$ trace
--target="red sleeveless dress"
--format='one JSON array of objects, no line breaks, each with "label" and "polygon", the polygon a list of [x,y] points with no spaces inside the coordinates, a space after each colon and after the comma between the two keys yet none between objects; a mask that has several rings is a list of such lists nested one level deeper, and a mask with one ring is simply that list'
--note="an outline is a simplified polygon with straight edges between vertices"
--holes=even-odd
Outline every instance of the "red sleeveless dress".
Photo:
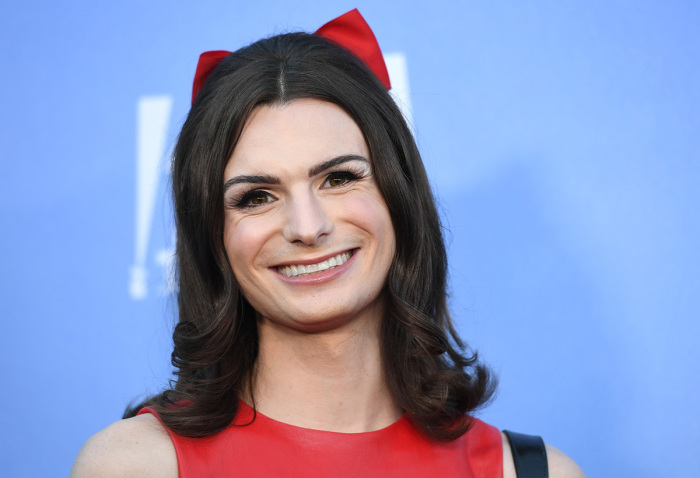
[{"label": "red sleeveless dress", "polygon": [[[212,437],[194,439],[180,436],[168,430],[176,451],[180,478],[205,477],[279,477],[292,478],[327,477],[350,478],[396,477],[406,478],[419,477],[502,478],[502,446],[500,430],[474,418],[473,427],[464,435],[451,443],[438,443],[425,438],[405,415],[392,425],[380,430],[363,433],[342,433],[307,429],[282,423],[257,413],[254,423],[244,426],[234,426],[249,423],[254,411],[243,401],[232,425]],[[157,414],[149,408],[144,408],[139,413]]]}]

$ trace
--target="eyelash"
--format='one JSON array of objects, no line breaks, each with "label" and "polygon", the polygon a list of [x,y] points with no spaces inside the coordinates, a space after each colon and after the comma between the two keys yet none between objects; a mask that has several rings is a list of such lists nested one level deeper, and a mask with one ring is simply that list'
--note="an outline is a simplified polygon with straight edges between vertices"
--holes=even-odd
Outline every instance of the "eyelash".
[{"label": "eyelash", "polygon": [[[240,196],[236,197],[227,198],[226,205],[229,208],[234,208],[243,210],[256,208],[264,205],[268,203],[270,199],[275,199],[274,195],[263,189],[255,189],[244,193]],[[361,171],[344,170],[342,171],[335,171],[328,174],[323,183],[324,187],[333,188],[341,188],[349,184],[366,176],[367,172]],[[256,204],[250,203],[253,199],[264,197],[268,199],[264,203]],[[339,179],[343,180],[342,184],[333,186],[327,183],[335,179]]]},{"label": "eyelash", "polygon": [[268,201],[264,203],[258,204],[251,204],[252,200],[259,197],[274,198],[270,193],[264,190],[256,189],[245,193],[239,198],[235,197],[229,198],[226,202],[227,207],[231,208],[242,209],[247,209],[252,208],[259,207],[267,203]]},{"label": "eyelash", "polygon": [[[327,184],[331,188],[337,188],[342,187],[346,185],[351,182],[358,180],[364,177],[364,173],[360,171],[343,170],[345,171],[339,171],[331,172],[325,179],[323,185]],[[335,186],[331,186],[329,183],[333,179],[343,179],[344,182]]]}]

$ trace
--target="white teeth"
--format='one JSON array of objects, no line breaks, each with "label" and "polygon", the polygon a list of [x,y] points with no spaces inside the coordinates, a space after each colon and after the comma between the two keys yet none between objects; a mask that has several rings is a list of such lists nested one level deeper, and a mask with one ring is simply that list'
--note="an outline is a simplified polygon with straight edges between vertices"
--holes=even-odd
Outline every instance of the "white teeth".
[{"label": "white teeth", "polygon": [[352,256],[352,252],[345,252],[316,264],[282,266],[277,268],[278,272],[288,277],[295,277],[300,275],[311,274],[327,270],[344,264]]}]

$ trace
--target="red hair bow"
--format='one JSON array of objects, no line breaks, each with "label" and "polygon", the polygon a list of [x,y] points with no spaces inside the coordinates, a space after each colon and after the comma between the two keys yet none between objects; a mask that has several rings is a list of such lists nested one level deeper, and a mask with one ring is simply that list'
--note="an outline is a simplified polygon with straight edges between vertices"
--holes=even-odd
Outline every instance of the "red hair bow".
[{"label": "red hair bow", "polygon": [[[325,38],[348,50],[360,59],[377,77],[388,91],[391,87],[388,72],[378,43],[371,29],[357,9],[354,9],[330,21],[318,29],[315,34]],[[193,84],[192,99],[193,104],[205,81],[213,71],[230,52],[218,50],[205,52],[200,55]]]}]

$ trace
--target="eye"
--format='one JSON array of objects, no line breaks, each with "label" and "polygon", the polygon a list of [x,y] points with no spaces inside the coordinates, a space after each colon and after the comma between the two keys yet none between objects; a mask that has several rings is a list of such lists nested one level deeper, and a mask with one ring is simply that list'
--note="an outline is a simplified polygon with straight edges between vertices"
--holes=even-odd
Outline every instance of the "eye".
[{"label": "eye", "polygon": [[259,207],[271,202],[275,199],[269,192],[262,190],[254,190],[245,194],[239,198],[232,198],[227,201],[227,206],[233,208],[242,209]]},{"label": "eye", "polygon": [[333,188],[343,186],[355,180],[359,179],[357,175],[349,171],[340,171],[329,174],[324,184],[325,186]]},{"label": "eye", "polygon": [[244,197],[244,203],[250,205],[256,206],[264,204],[268,202],[270,198],[268,194],[263,191],[255,191],[250,193]]}]

